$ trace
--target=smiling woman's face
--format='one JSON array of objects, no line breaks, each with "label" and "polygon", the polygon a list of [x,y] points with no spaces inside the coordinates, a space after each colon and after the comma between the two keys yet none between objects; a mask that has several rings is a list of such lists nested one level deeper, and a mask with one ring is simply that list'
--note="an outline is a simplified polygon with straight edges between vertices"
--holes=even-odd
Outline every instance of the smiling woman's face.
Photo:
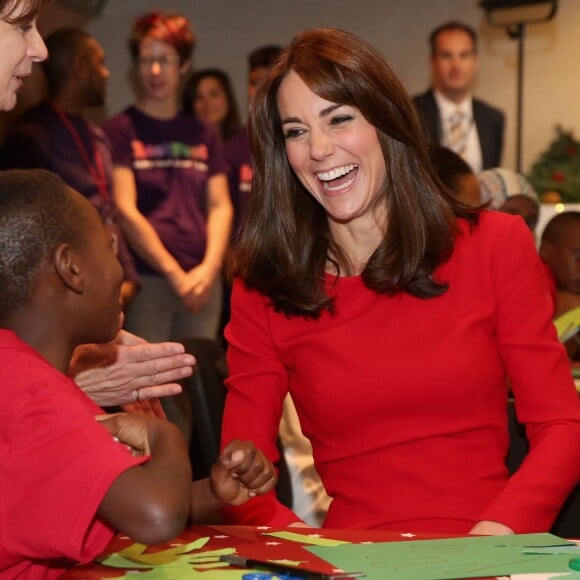
[{"label": "smiling woman's face", "polygon": [[46,47],[36,27],[35,18],[13,23],[6,21],[7,16],[11,20],[17,19],[27,11],[26,2],[19,2],[15,1],[9,2],[0,12],[0,110],[5,111],[11,110],[16,104],[17,99],[16,94],[22,84],[23,78],[29,75],[32,69],[32,64],[46,59],[47,53]]},{"label": "smiling woman's face", "polygon": [[386,177],[386,164],[376,129],[355,107],[330,102],[313,93],[296,72],[291,71],[281,83],[277,97],[278,108],[285,140],[288,161],[294,172],[303,185],[325,210],[331,223],[343,225],[374,223],[375,203],[383,188]]}]

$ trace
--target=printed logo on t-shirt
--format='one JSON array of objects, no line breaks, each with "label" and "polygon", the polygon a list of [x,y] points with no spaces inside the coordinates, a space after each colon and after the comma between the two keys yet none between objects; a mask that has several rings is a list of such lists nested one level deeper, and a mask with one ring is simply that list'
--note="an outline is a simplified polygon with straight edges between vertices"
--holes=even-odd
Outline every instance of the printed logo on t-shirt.
[{"label": "printed logo on t-shirt", "polygon": [[199,171],[208,172],[208,150],[205,144],[193,146],[177,141],[159,144],[154,144],[148,145],[139,140],[134,140],[131,142],[133,158],[133,169],[151,169],[175,167],[180,168],[194,168]]},{"label": "printed logo on t-shirt", "polygon": [[251,166],[247,164],[241,164],[239,172],[239,190],[242,192],[251,192],[252,179],[253,175],[253,170]]}]

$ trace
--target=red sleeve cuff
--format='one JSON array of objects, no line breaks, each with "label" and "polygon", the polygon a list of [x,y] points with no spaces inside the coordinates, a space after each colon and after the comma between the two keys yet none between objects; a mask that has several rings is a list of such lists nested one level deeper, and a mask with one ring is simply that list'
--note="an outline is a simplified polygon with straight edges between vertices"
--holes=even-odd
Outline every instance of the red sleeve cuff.
[{"label": "red sleeve cuff", "polygon": [[291,510],[279,502],[275,497],[274,492],[254,498],[240,506],[230,506],[222,509],[222,515],[224,523],[246,525],[267,525],[273,527],[285,527],[294,522],[300,521],[300,518]]}]

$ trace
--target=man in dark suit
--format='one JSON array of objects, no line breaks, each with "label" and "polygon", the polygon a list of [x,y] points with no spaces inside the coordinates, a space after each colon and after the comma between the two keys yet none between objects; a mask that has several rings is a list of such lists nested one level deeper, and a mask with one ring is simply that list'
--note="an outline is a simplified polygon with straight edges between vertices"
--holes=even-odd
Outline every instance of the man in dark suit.
[{"label": "man in dark suit", "polygon": [[504,116],[501,111],[473,97],[471,91],[479,65],[479,58],[476,32],[469,26],[459,22],[452,21],[438,26],[430,35],[432,87],[426,92],[413,98],[429,141],[448,147],[461,155],[477,174],[483,169],[500,166],[503,144]]}]

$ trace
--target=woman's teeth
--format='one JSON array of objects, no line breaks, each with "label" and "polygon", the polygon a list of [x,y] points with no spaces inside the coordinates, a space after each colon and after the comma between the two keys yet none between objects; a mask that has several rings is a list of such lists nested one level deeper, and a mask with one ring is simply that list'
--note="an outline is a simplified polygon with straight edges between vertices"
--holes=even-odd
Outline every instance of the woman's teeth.
[{"label": "woman's teeth", "polygon": [[348,187],[352,184],[356,177],[356,173],[347,179],[339,179],[345,177],[359,167],[355,164],[349,164],[344,166],[335,168],[325,172],[318,172],[317,175],[318,179],[322,182],[323,188],[328,191],[338,191]]},{"label": "woman's teeth", "polygon": [[317,177],[322,181],[331,181],[340,177],[347,174],[358,166],[355,164],[351,164],[340,167],[334,168],[328,171],[324,172],[318,172]]}]

